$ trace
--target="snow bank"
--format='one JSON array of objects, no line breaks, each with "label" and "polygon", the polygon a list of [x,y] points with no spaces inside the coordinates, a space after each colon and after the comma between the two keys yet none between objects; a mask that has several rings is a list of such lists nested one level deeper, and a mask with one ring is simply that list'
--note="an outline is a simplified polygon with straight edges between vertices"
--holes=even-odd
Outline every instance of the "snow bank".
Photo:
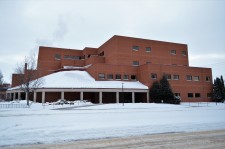
[{"label": "snow bank", "polygon": [[123,107],[122,103],[114,104],[97,105],[85,107],[74,107],[66,109],[54,110],[49,110],[54,106],[50,105],[43,108],[42,104],[33,103],[31,108],[19,109],[0,109],[0,119],[1,123],[0,128],[0,147],[4,146],[20,144],[41,143],[51,143],[87,139],[94,139],[110,137],[123,137],[135,135],[154,134],[160,133],[181,132],[185,132],[207,130],[225,129],[225,121],[224,117],[225,113],[225,104],[221,104],[209,103],[208,105],[205,103],[197,104],[199,103],[183,103],[180,105],[158,104],[141,103],[139,104],[125,103]]}]

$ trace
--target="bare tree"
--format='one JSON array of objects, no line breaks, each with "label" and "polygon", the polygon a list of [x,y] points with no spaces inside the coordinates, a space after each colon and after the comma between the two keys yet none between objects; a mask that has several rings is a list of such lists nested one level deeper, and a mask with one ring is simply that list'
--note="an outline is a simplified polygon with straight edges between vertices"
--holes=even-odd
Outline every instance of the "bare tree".
[{"label": "bare tree", "polygon": [[0,69],[0,85],[4,84],[3,83],[3,75]]},{"label": "bare tree", "polygon": [[25,58],[24,62],[26,63],[17,64],[16,69],[15,67],[15,72],[18,74],[22,74],[17,81],[18,81],[19,87],[23,92],[24,90],[26,101],[27,99],[27,104],[29,107],[29,93],[33,92],[34,90],[43,85],[43,79],[41,79],[38,70],[36,68],[37,66],[37,62],[36,57],[34,53],[33,53],[29,55],[31,56],[25,57]]}]

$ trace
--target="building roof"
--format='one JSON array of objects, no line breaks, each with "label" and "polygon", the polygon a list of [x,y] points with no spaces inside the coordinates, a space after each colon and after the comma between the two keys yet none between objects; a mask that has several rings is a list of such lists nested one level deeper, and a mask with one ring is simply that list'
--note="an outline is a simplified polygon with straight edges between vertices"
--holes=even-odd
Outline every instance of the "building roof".
[{"label": "building roof", "polygon": [[[145,90],[149,88],[138,81],[96,81],[90,74],[85,71],[81,71],[75,70],[73,71],[64,71],[58,72],[42,77],[44,84],[39,88],[75,88],[73,89],[80,88],[85,88],[90,89],[94,88],[97,89],[110,88],[114,89],[118,88],[122,88],[122,82],[123,84],[123,88],[126,89],[143,89]],[[8,89],[11,90],[17,89],[20,87],[16,87]]]}]

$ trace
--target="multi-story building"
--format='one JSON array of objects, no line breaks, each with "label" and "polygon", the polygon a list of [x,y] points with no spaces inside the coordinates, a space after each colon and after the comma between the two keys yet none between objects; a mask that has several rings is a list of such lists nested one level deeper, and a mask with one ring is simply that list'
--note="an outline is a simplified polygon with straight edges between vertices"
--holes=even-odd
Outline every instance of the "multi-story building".
[{"label": "multi-story building", "polygon": [[[98,48],[91,48],[87,47],[82,50],[47,47],[39,47],[37,70],[41,76],[47,80],[52,76],[58,73],[74,72],[74,78],[79,78],[79,73],[88,73],[90,78],[94,78],[94,82],[89,82],[95,84],[97,83],[117,83],[116,87],[109,86],[105,87],[93,86],[82,87],[70,85],[71,91],[62,86],[56,86],[57,90],[53,91],[54,86],[45,86],[36,91],[33,96],[38,102],[53,101],[60,98],[66,98],[69,100],[74,100],[80,98],[102,103],[121,102],[121,94],[123,91],[123,97],[129,102],[152,102],[149,98],[148,91],[154,81],[160,80],[164,74],[169,81],[173,91],[176,95],[181,97],[182,101],[190,102],[205,101],[211,101],[212,83],[212,73],[211,68],[190,67],[189,64],[188,53],[188,49],[186,44],[175,43],[120,36],[115,35]],[[19,85],[16,80],[23,74],[13,74],[12,85],[14,87]],[[9,93],[14,93],[14,98],[20,96],[19,91],[14,88],[9,91]]]}]

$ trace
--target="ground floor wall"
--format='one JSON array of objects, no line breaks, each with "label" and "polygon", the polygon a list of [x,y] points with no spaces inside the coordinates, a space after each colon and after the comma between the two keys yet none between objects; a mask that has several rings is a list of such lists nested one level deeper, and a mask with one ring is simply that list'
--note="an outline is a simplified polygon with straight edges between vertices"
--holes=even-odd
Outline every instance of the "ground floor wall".
[{"label": "ground floor wall", "polygon": [[[91,101],[89,102],[96,103],[136,103],[145,102],[145,103],[149,102],[149,95],[148,90],[127,90],[121,91],[121,89],[117,89],[109,90],[111,89],[103,90],[96,89],[94,90],[85,90],[85,89],[78,91],[80,90],[69,90],[61,89],[63,90],[57,89],[58,90],[52,89],[53,90],[45,89],[47,90],[42,89],[41,90],[37,90],[34,92],[29,93],[29,99],[34,101],[35,102],[43,103],[48,102],[55,102],[59,100],[60,99],[65,99],[69,101],[82,100]],[[16,99],[24,100],[26,99],[26,95],[24,92],[18,91],[14,90],[16,91],[11,91],[7,93],[7,96],[12,100],[18,100]]]}]

